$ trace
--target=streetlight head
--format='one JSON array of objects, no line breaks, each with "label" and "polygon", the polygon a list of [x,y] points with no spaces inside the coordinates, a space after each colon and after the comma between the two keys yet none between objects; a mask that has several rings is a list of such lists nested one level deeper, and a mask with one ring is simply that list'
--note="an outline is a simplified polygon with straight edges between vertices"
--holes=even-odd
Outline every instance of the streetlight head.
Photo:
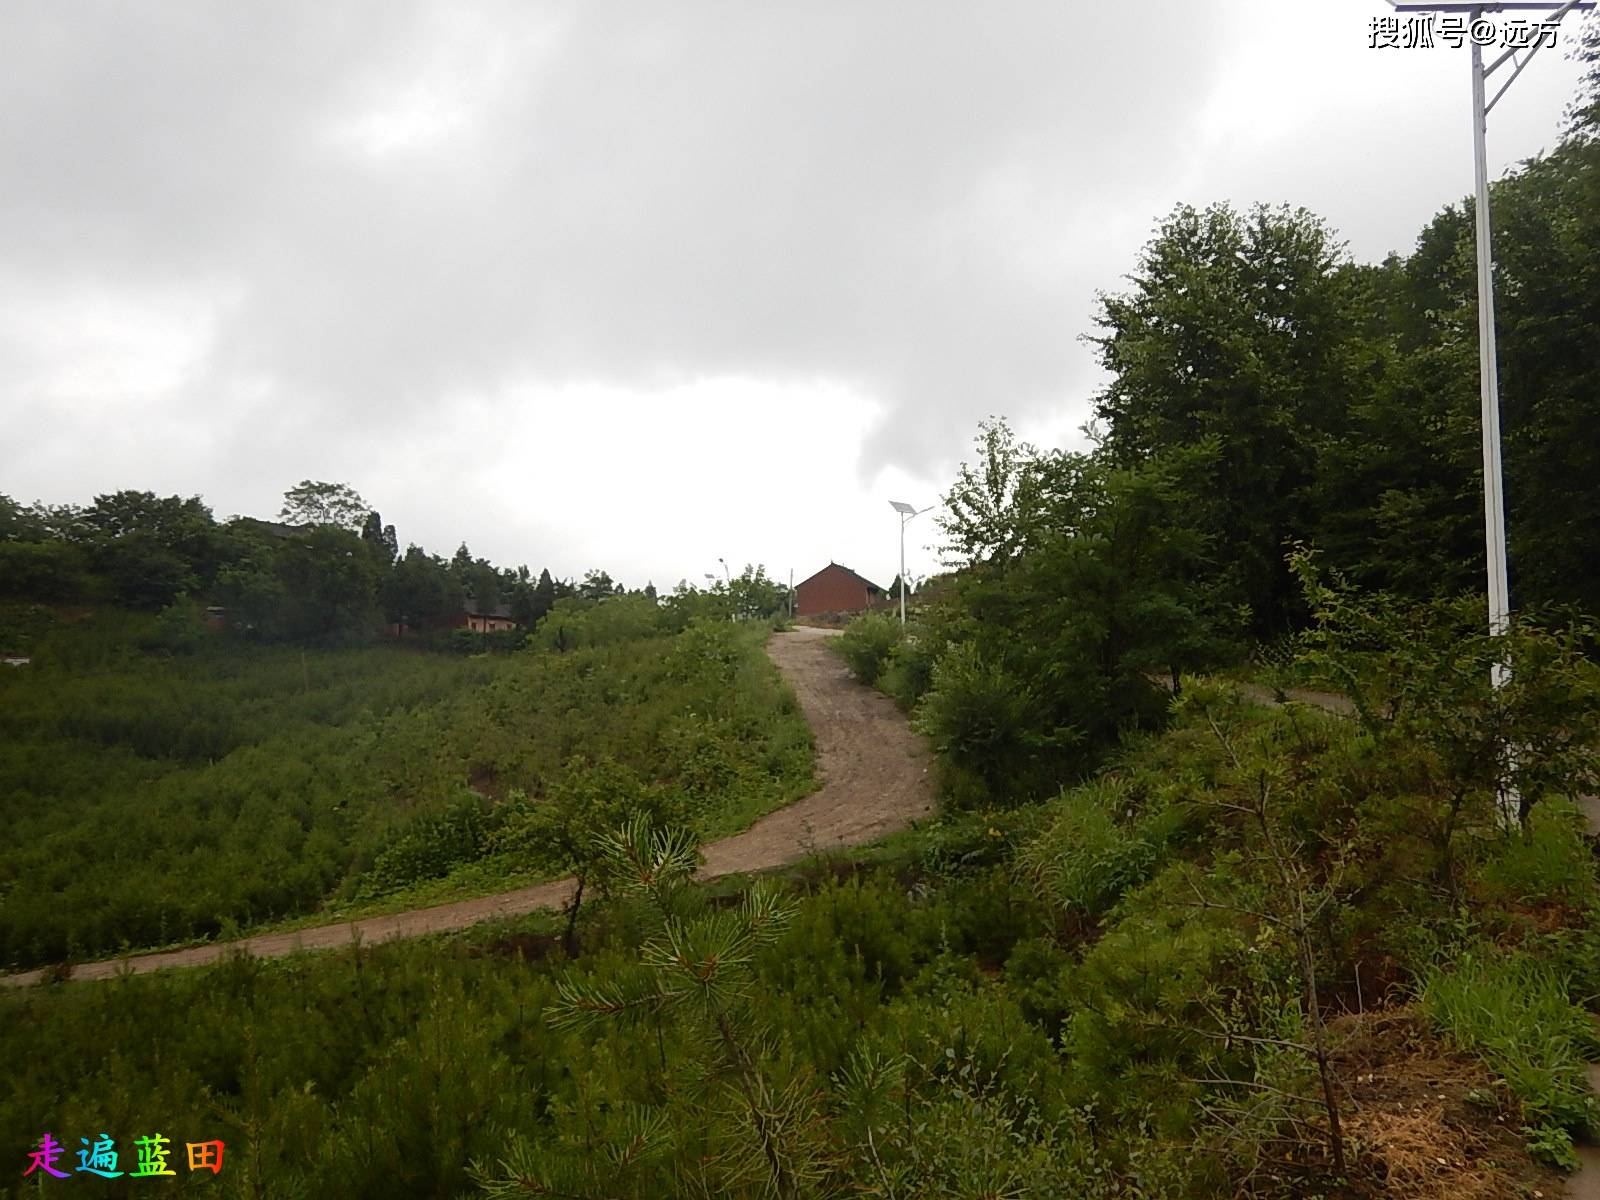
[{"label": "streetlight head", "polygon": [[905,515],[916,515],[917,511],[913,505],[904,502],[891,500],[889,503],[898,512]]}]

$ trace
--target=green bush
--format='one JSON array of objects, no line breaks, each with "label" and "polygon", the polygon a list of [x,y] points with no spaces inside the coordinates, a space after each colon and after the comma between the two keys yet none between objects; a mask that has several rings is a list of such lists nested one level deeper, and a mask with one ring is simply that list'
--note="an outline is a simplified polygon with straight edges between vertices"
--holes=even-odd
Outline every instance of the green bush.
[{"label": "green bush", "polygon": [[457,801],[441,812],[420,817],[402,828],[377,855],[370,870],[364,876],[357,895],[365,897],[378,896],[427,880],[443,877],[457,866],[475,861],[483,855],[489,841],[490,823],[481,799],[472,795]]},{"label": "green bush", "polygon": [[892,653],[900,643],[901,629],[897,618],[881,613],[867,613],[853,620],[833,643],[859,681],[870,686],[877,684]]},{"label": "green bush", "polygon": [[691,681],[727,685],[733,681],[738,666],[743,660],[747,649],[742,630],[730,621],[695,618],[675,638],[664,663],[667,676],[678,681]]},{"label": "green bush", "polygon": [[1565,802],[1553,801],[1539,806],[1531,813],[1527,830],[1522,836],[1494,838],[1483,843],[1473,874],[1474,889],[1483,900],[1501,905],[1558,902],[1581,908],[1591,903],[1596,895],[1596,873],[1593,855],[1583,835],[1583,817]]},{"label": "green bush", "polygon": [[913,709],[932,686],[934,668],[937,658],[934,648],[925,635],[915,634],[904,639],[894,646],[877,682],[880,687],[907,710]]},{"label": "green bush", "polygon": [[[1238,974],[1229,966],[1238,953],[1241,937],[1219,921],[1196,920],[1159,902],[1124,916],[1088,949],[1071,979],[1068,999],[1073,1011],[1062,1033],[1062,1046],[1073,1062],[1083,1100],[1098,1098],[1126,1113],[1150,1114],[1163,1134],[1188,1134],[1197,1115],[1193,1102],[1202,1090],[1193,1080],[1226,1074],[1222,1042],[1195,1036],[1190,1030],[1214,1025],[1208,1011],[1224,982]],[[1247,1054],[1242,1044],[1233,1053],[1232,1069],[1238,1069]],[[1161,880],[1146,886],[1159,896]]]},{"label": "green bush", "polygon": [[642,640],[665,632],[665,616],[655,601],[641,593],[606,597],[597,601],[568,596],[557,600],[551,610],[540,620],[530,640],[540,648],[564,652],[583,647],[602,647]]},{"label": "green bush", "polygon": [[199,607],[185,595],[180,595],[157,615],[151,635],[142,643],[144,649],[174,654],[193,654],[201,648],[207,636]]},{"label": "green bush", "polygon": [[1130,888],[1149,879],[1163,847],[1160,842],[1118,822],[1128,806],[1127,788],[1114,778],[1089,783],[1064,794],[1055,806],[1056,819],[1023,850],[1021,864],[1047,902],[1082,920],[1097,918]]},{"label": "green bush", "polygon": [[1032,690],[996,664],[985,662],[974,644],[954,644],[934,667],[932,688],[925,694],[915,721],[916,727],[932,739],[937,750],[959,770],[970,773],[994,801],[1004,803],[1030,798],[1039,783],[1039,753],[1072,740],[1069,730],[1047,735],[1036,728],[1037,706]]},{"label": "green bush", "polygon": [[949,878],[1010,862],[1017,849],[1036,829],[1040,812],[1035,808],[947,810],[937,820],[919,827],[909,850],[917,867],[925,875]]}]

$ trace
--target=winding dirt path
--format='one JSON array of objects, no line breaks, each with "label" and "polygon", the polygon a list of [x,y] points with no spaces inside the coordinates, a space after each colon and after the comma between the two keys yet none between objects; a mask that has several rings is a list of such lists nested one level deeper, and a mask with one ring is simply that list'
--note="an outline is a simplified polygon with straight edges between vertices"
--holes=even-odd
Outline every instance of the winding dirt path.
[{"label": "winding dirt path", "polygon": [[[809,852],[869,842],[932,813],[934,806],[926,747],[910,730],[903,714],[882,694],[856,683],[827,643],[836,630],[799,628],[771,637],[766,650],[795,694],[815,737],[820,789],[793,804],[763,817],[744,832],[705,846],[701,879],[777,867],[804,857]],[[325,926],[78,965],[69,974],[73,980],[105,979],[127,969],[137,973],[210,964],[237,949],[259,957],[278,957],[302,950],[327,949],[456,930],[484,921],[561,906],[570,896],[574,881],[567,879],[481,898]],[[26,986],[41,980],[51,967],[0,977],[0,986]]]}]

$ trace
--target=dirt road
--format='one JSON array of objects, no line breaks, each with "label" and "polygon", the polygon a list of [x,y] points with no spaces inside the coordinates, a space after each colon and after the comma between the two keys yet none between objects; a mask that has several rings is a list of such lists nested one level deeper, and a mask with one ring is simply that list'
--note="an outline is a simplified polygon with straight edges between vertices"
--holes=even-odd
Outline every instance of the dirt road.
[{"label": "dirt road", "polygon": [[[928,753],[891,700],[853,681],[826,641],[838,631],[801,628],[773,636],[766,649],[797,697],[816,740],[817,772],[822,784],[818,791],[757,821],[750,829],[704,847],[703,878],[776,867],[803,857],[809,850],[861,844],[898,829],[933,812]],[[560,906],[571,895],[572,880],[564,880],[491,896],[356,921],[74,966],[69,977],[76,980],[104,979],[128,968],[136,973],[208,964],[239,948],[259,957],[277,957],[298,951],[344,947],[357,938],[366,944],[464,928],[480,922]],[[23,986],[37,982],[49,968],[0,977],[0,985]]]}]

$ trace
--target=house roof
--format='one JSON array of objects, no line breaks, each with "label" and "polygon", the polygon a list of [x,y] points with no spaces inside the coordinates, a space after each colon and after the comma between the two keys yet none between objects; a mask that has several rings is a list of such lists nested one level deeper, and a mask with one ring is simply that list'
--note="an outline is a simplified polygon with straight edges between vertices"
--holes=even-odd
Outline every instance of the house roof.
[{"label": "house roof", "polygon": [[510,605],[502,603],[489,607],[480,607],[475,597],[469,594],[464,597],[462,611],[470,616],[484,617],[504,619],[511,619]]},{"label": "house roof", "polygon": [[797,589],[816,579],[828,571],[836,569],[842,571],[858,581],[870,590],[882,593],[885,590],[848,567],[830,560],[828,565],[811,576],[795,585]]}]

